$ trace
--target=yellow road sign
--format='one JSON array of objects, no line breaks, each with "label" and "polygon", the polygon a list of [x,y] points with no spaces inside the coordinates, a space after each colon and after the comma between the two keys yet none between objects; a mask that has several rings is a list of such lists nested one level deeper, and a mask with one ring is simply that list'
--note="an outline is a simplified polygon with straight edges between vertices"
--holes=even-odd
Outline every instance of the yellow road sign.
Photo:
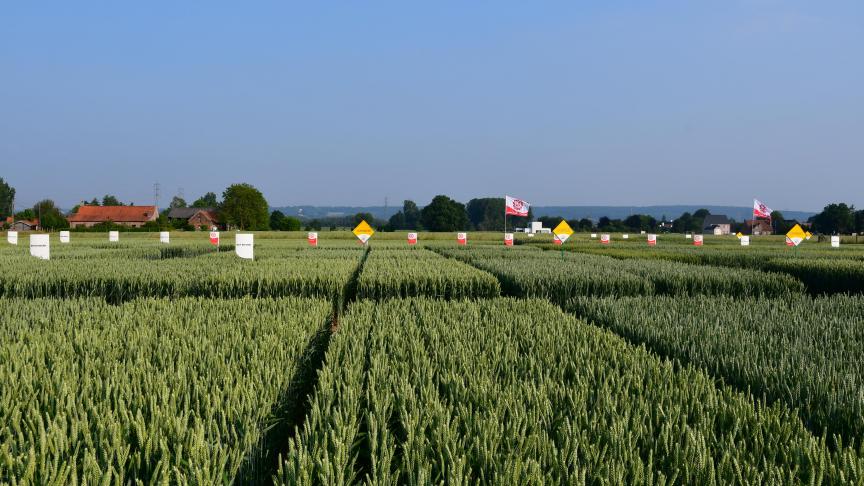
[{"label": "yellow road sign", "polygon": [[737,232],[739,233],[736,233],[736,237],[739,239],[740,239],[744,236],[741,232]]},{"label": "yellow road sign", "polygon": [[562,220],[552,231],[561,243],[565,242],[574,232],[573,230],[566,221]]},{"label": "yellow road sign", "polygon": [[797,246],[807,237],[807,233],[802,229],[800,225],[796,224],[786,235],[793,244]]},{"label": "yellow road sign", "polygon": [[365,244],[368,240],[375,232],[373,228],[363,219],[353,230],[353,234]]}]

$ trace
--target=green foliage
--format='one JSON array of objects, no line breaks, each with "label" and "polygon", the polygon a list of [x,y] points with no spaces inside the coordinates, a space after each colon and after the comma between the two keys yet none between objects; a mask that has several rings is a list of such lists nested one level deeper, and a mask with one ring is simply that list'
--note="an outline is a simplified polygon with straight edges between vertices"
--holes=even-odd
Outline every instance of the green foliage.
[{"label": "green foliage", "polygon": [[13,213],[14,208],[15,188],[10,185],[0,177],[0,219],[4,220]]},{"label": "green foliage", "polygon": [[606,299],[577,298],[568,304],[567,308],[637,343],[643,343],[659,353],[706,370],[743,390],[781,402],[798,411],[802,419],[818,434],[825,429],[861,443],[864,438],[864,419],[861,394],[864,389],[864,373],[860,361],[861,349],[864,344],[864,298],[844,296],[821,298],[792,296],[781,299],[715,297],[671,298],[665,297]]},{"label": "green foliage", "polygon": [[286,216],[280,211],[277,210],[270,214],[270,229],[280,231],[298,231],[301,229],[302,225],[301,221],[297,218]]},{"label": "green foliage", "polygon": [[843,203],[835,203],[825,206],[824,210],[812,218],[814,229],[819,232],[826,234],[847,234],[855,231],[855,212],[854,207]]},{"label": "green foliage", "polygon": [[424,207],[421,212],[421,222],[424,228],[430,231],[450,232],[464,230],[468,228],[468,219],[464,205],[444,195],[439,195],[434,197],[430,204]]},{"label": "green foliage", "polygon": [[420,230],[420,220],[421,214],[416,204],[410,200],[405,200],[403,203],[403,209],[392,216],[388,221],[389,230]]},{"label": "green foliage", "polygon": [[40,223],[40,227],[50,231],[65,229],[69,227],[68,222],[52,200],[46,199],[35,204],[33,208],[33,212],[39,219]]},{"label": "green foliage", "polygon": [[169,208],[186,208],[187,206],[186,200],[179,196],[174,196],[171,201],[169,205]]},{"label": "green foliage", "polygon": [[121,202],[120,202],[118,198],[112,195],[105,195],[102,200],[102,206],[122,206],[125,205]]},{"label": "green foliage", "polygon": [[260,191],[248,184],[243,183],[230,185],[223,193],[223,202],[220,208],[222,217],[228,225],[243,230],[266,230],[269,226],[269,210],[267,202]]},{"label": "green foliage", "polygon": [[293,438],[275,479],[276,484],[342,484],[360,482],[371,484],[764,484],[857,484],[864,479],[864,462],[859,451],[839,445],[834,448],[810,434],[793,412],[781,406],[768,406],[726,386],[718,386],[713,378],[691,367],[678,367],[599,329],[580,322],[541,300],[440,301],[412,299],[354,303],[342,321],[342,329],[333,337],[304,426]]},{"label": "green foliage", "polygon": [[0,405],[0,479],[21,484],[169,484],[231,484],[245,460],[258,454],[259,443],[270,424],[269,415],[283,397],[311,336],[323,325],[332,307],[327,300],[137,300],[117,307],[95,300],[13,300],[0,307],[0,378],[6,385]]},{"label": "green foliage", "polygon": [[192,207],[209,208],[214,208],[220,206],[216,194],[212,192],[208,192],[204,195],[193,202]]}]

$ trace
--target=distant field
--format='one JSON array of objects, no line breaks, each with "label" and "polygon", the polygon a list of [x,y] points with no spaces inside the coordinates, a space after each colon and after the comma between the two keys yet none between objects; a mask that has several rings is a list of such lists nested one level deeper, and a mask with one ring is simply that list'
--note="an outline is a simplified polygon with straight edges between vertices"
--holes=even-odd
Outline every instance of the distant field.
[{"label": "distant field", "polygon": [[504,247],[502,232],[468,232],[468,246],[457,245],[455,233],[420,233],[417,246],[408,246],[405,232],[378,233],[364,246],[348,231],[323,231],[315,248],[308,245],[305,232],[255,232],[255,261],[239,259],[234,252],[234,233],[222,231],[219,249],[208,243],[208,232],[171,232],[170,244],[160,244],[158,233],[123,233],[115,244],[103,233],[72,233],[69,245],[52,233],[50,262],[30,257],[25,232],[17,245],[0,244],[0,484],[348,484],[864,484],[864,246],[845,243],[838,250],[815,238],[796,248],[785,247],[783,236],[757,237],[745,249],[734,236],[707,236],[701,249],[681,235],[659,235],[657,247],[648,247],[643,234],[614,234],[608,247],[586,234],[575,234],[561,247],[549,235],[516,235],[515,247]]}]

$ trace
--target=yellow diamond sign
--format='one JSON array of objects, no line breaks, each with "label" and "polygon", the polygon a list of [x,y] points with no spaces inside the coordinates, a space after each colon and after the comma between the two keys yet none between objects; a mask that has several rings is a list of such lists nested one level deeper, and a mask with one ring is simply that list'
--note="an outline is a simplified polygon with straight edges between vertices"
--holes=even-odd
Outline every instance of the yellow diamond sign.
[{"label": "yellow diamond sign", "polygon": [[566,221],[562,220],[553,230],[553,233],[561,243],[564,243],[574,232]]},{"label": "yellow diamond sign", "polygon": [[369,224],[363,219],[352,231],[355,235],[364,245],[375,232]]},{"label": "yellow diamond sign", "polygon": [[806,231],[805,236],[807,240],[810,240],[813,235],[808,231]]},{"label": "yellow diamond sign", "polygon": [[796,224],[785,236],[797,247],[807,237],[807,233],[802,229],[800,225]]},{"label": "yellow diamond sign", "polygon": [[736,237],[739,239],[740,239],[744,236],[741,232],[737,232],[739,233],[736,233]]}]

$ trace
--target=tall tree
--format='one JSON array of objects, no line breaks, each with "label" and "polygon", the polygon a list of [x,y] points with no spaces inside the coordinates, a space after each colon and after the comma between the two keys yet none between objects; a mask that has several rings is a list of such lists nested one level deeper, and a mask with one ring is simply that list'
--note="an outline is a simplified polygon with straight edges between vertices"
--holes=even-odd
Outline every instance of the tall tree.
[{"label": "tall tree", "polygon": [[102,200],[102,206],[123,206],[123,203],[120,202],[119,199],[112,195],[105,195]]},{"label": "tall tree", "polygon": [[39,219],[41,228],[49,230],[55,230],[68,228],[68,222],[61,212],[56,206],[53,200],[45,199],[35,204],[33,208],[33,214]]},{"label": "tall tree", "polygon": [[825,206],[824,210],[812,218],[814,229],[825,234],[838,234],[851,233],[855,226],[855,212],[854,207],[843,203],[835,203]]},{"label": "tall tree", "polygon": [[179,196],[174,196],[172,199],[171,203],[169,204],[169,208],[186,208],[187,206],[186,200]]},{"label": "tall tree", "polygon": [[14,213],[14,209],[15,189],[5,182],[1,176],[0,178],[0,216],[3,220]]},{"label": "tall tree", "polygon": [[404,229],[420,229],[420,219],[421,215],[420,210],[414,201],[410,200],[405,200],[403,203],[404,225],[405,225]]},{"label": "tall tree", "polygon": [[855,227],[858,234],[864,233],[864,210],[859,210],[855,212]]},{"label": "tall tree", "polygon": [[360,222],[365,220],[370,226],[375,226],[375,220],[374,216],[370,213],[366,212],[362,212],[355,214],[353,218],[353,222],[354,226],[358,225]]},{"label": "tall tree", "polygon": [[216,193],[211,192],[207,192],[206,194],[196,200],[192,203],[192,207],[201,208],[207,207],[210,208],[216,208],[219,204]]},{"label": "tall tree", "polygon": [[266,230],[269,226],[269,210],[267,202],[261,192],[250,184],[241,183],[229,186],[223,193],[223,201],[220,209],[225,222],[232,226],[242,230]]},{"label": "tall tree", "polygon": [[469,221],[464,205],[444,195],[439,195],[434,197],[430,204],[424,207],[421,211],[421,222],[426,230],[433,231],[456,231],[468,229]]},{"label": "tall tree", "polygon": [[298,219],[293,217],[287,216],[279,210],[277,210],[270,214],[270,229],[281,231],[297,231],[301,229],[302,225],[301,221]]}]

